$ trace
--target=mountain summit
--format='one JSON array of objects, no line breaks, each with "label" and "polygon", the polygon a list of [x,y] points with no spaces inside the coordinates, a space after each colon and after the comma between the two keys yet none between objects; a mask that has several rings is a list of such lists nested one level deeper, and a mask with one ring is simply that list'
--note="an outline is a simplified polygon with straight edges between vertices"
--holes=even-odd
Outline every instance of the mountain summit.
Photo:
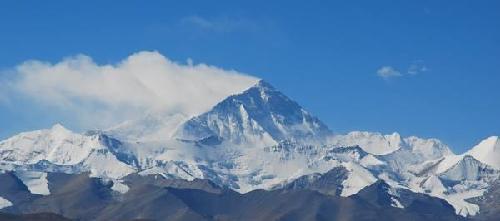
[{"label": "mountain summit", "polygon": [[192,140],[201,140],[210,137],[218,137],[236,144],[247,143],[261,143],[269,145],[278,143],[278,142],[289,139],[296,141],[301,141],[324,138],[331,133],[327,126],[318,119],[310,114],[297,103],[286,96],[277,90],[267,82],[261,80],[256,85],[237,95],[230,96],[216,105],[209,111],[201,115],[188,120],[181,128],[177,135],[178,138]]},{"label": "mountain summit", "polygon": [[471,150],[466,153],[467,154],[472,156],[478,160],[493,167],[497,169],[500,169],[500,138],[497,136],[491,136],[472,148]]}]

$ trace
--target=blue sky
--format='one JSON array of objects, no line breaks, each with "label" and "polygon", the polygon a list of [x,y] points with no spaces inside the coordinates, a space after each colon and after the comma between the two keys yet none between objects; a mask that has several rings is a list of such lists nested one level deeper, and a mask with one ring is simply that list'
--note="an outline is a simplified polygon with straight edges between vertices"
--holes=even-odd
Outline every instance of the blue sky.
[{"label": "blue sky", "polygon": [[[452,146],[456,152],[461,152],[487,136],[500,134],[500,1],[307,1],[280,2],[258,1],[245,2],[223,1],[179,1],[175,2],[159,1],[81,1],[3,1],[0,6],[0,82],[13,78],[12,69],[26,60],[35,59],[55,63],[66,57],[81,54],[89,55],[98,64],[116,63],[139,51],[156,51],[175,61],[184,62],[188,59],[257,76],[271,83],[321,119],[335,131],[341,133],[353,130],[364,130],[390,133],[397,131],[405,136],[412,135],[437,138]],[[70,117],[62,115],[53,108],[18,95],[9,95],[8,102],[0,102],[0,139],[21,131],[44,128],[61,121],[73,129],[82,130]]]}]

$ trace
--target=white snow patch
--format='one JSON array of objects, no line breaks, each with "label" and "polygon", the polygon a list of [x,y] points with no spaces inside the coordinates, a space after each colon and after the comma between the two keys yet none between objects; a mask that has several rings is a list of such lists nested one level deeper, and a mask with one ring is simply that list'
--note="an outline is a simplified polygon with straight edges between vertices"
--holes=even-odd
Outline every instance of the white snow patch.
[{"label": "white snow patch", "polygon": [[196,178],[203,178],[203,176],[201,172],[197,171],[192,171],[185,168],[182,168],[177,165],[176,165],[169,162],[163,167],[155,167],[144,170],[138,173],[143,176],[148,175],[157,175],[157,174],[161,175],[166,178],[171,178],[182,179],[190,181],[192,181]]},{"label": "white snow patch", "polygon": [[426,179],[422,185],[422,188],[429,192],[436,194],[443,194],[446,190],[446,189],[439,178],[437,176],[433,175]]},{"label": "white snow patch", "polygon": [[394,197],[391,197],[391,206],[398,208],[405,208],[399,201],[399,200]]},{"label": "white snow patch", "polygon": [[10,201],[4,198],[0,197],[0,209],[2,209],[13,205]]},{"label": "white snow patch", "polygon": [[360,160],[360,164],[365,167],[376,166],[385,165],[386,163],[376,158],[375,156],[371,155],[367,155]]},{"label": "white snow patch", "polygon": [[342,182],[343,187],[342,191],[341,196],[345,197],[350,196],[357,193],[362,189],[376,182],[377,179],[366,169],[354,163],[349,162],[342,165],[350,172],[347,179]]},{"label": "white snow patch", "polygon": [[124,163],[120,161],[112,154],[108,152],[102,152],[94,151],[84,162],[85,168],[86,166],[91,173],[90,176],[93,177],[104,178],[119,179],[131,173],[135,172],[135,169],[131,166]]},{"label": "white snow patch", "polygon": [[122,183],[122,181],[118,180],[113,180],[113,186],[110,188],[113,190],[119,192],[119,193],[124,194],[128,192],[129,188],[127,185]]},{"label": "white snow patch", "polygon": [[388,194],[390,195],[391,199],[391,206],[393,207],[400,208],[404,208],[404,207],[400,202],[397,197],[399,197],[399,195],[397,191],[393,187],[389,185],[390,186],[388,190]]},{"label": "white snow patch", "polygon": [[48,186],[47,173],[41,172],[18,170],[20,171],[15,171],[15,175],[26,185],[30,192],[34,194],[49,195],[50,193]]},{"label": "white snow patch", "polygon": [[461,160],[463,159],[463,155],[450,155],[443,157],[443,158],[439,163],[437,166],[436,172],[434,173],[438,174],[446,172],[449,169],[455,165]]},{"label": "white snow patch", "polygon": [[394,188],[403,189],[410,189],[406,186],[404,186],[400,183],[391,178],[387,172],[385,172],[378,175],[377,178],[382,180],[388,184],[390,186]]},{"label": "white snow patch", "polygon": [[478,205],[470,203],[464,200],[468,199],[481,196],[484,194],[485,190],[470,190],[465,192],[460,192],[448,195],[444,197],[441,198],[443,198],[454,207],[456,214],[466,217],[469,216],[473,216],[477,214],[478,214],[480,209]]},{"label": "white snow patch", "polygon": [[423,181],[421,187],[413,187],[412,190],[423,193],[446,200],[455,209],[455,213],[464,217],[476,215],[480,209],[478,205],[467,202],[466,199],[482,196],[485,191],[484,189],[478,190],[474,190],[468,189],[463,185],[455,185],[450,192],[442,183],[438,177],[433,175]]}]

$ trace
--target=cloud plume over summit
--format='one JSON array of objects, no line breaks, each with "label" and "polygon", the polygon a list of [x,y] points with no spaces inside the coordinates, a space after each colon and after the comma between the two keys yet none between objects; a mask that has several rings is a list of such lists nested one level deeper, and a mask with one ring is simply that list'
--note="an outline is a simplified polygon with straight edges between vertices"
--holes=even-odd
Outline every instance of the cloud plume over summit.
[{"label": "cloud plume over summit", "polygon": [[[175,62],[156,52],[148,52],[144,51],[133,54],[116,64],[110,64],[100,65],[93,61],[91,57],[82,55],[66,58],[54,64],[35,60],[22,63],[13,70],[13,77],[2,87],[7,89],[7,94],[16,94],[25,96],[42,104],[59,108],[66,111],[71,110],[79,112],[81,116],[91,116],[93,112],[100,112],[105,116],[112,116],[117,110],[130,111],[138,114],[147,111],[156,111],[181,113],[188,116],[203,112],[227,96],[242,91],[254,84],[259,79],[231,70],[225,70],[217,67],[204,64],[183,64]],[[86,117],[85,121],[92,120]]]}]

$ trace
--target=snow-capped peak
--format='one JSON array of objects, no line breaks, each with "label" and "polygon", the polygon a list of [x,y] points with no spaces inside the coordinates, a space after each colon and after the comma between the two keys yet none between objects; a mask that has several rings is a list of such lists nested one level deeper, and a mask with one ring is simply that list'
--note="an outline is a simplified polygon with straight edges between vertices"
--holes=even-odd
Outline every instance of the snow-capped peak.
[{"label": "snow-capped peak", "polygon": [[277,91],[273,86],[266,82],[262,80],[258,81],[252,88],[255,88],[259,90],[261,97],[263,100],[268,101],[268,94],[273,93],[271,92]]},{"label": "snow-capped peak", "polygon": [[419,155],[423,158],[428,159],[437,159],[449,155],[453,155],[453,153],[448,146],[443,143],[439,140],[433,138],[427,139],[423,139],[415,136],[411,136],[403,139],[406,146],[411,148],[412,152]]},{"label": "snow-capped peak", "polygon": [[467,152],[466,155],[470,155],[481,162],[491,166],[496,169],[500,169],[500,141],[498,136],[492,136],[482,141],[477,145]]},{"label": "snow-capped peak", "polygon": [[330,141],[332,144],[342,146],[353,146],[357,145],[361,147],[365,151],[371,154],[378,155],[385,155],[393,152],[401,148],[402,141],[401,137],[398,133],[394,133],[389,135],[383,135],[379,133],[360,131],[354,131],[344,135],[337,135],[332,137]]},{"label": "snow-capped peak", "polygon": [[261,80],[256,85],[237,95],[230,96],[219,103],[209,111],[191,119],[182,125],[177,134],[177,138],[192,140],[200,140],[205,138],[214,136],[219,137],[234,143],[241,143],[259,141],[272,145],[286,139],[301,140],[322,138],[330,133],[329,128],[318,119],[307,112],[298,104],[277,90],[269,84]]},{"label": "snow-capped peak", "polygon": [[63,126],[63,125],[59,123],[55,123],[57,124],[54,124],[51,128],[52,131],[56,132],[67,133],[71,133],[71,131]]},{"label": "snow-capped peak", "polygon": [[8,139],[0,142],[0,158],[9,161],[13,161],[17,163],[27,163],[31,164],[36,163],[41,160],[47,160],[54,163],[62,165],[74,164],[81,161],[84,157],[88,155],[90,150],[89,146],[97,146],[96,141],[79,134],[73,132],[67,129],[60,124],[56,124],[49,129],[41,130],[37,130],[29,132],[23,132]]},{"label": "snow-capped peak", "polygon": [[425,139],[412,136],[403,138],[400,134],[396,133],[385,135],[380,133],[359,131],[354,131],[344,135],[337,135],[330,137],[328,142],[333,145],[340,146],[360,146],[365,151],[370,154],[383,156],[390,161],[395,161],[396,166],[400,166],[404,164],[412,164],[430,160],[435,160],[445,156],[453,154],[449,147],[436,139]]},{"label": "snow-capped peak", "polygon": [[103,137],[99,134],[94,134],[84,135],[72,132],[60,124],[56,124],[52,128],[48,129],[21,133],[3,141],[0,141],[0,162],[4,165],[8,165],[21,168],[28,167],[32,168],[42,167],[47,164],[62,168],[69,168],[74,172],[79,172],[90,171],[93,176],[115,178],[123,176],[134,171],[133,167],[122,162],[112,153],[114,150],[110,149],[103,141]]}]

